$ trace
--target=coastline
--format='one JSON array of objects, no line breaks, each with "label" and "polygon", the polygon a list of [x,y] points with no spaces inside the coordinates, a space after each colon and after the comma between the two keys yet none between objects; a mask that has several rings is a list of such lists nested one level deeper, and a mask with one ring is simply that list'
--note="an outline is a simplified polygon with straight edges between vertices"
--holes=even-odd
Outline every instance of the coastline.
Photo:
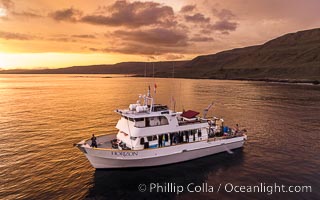
[{"label": "coastline", "polygon": [[[277,83],[281,83],[300,84],[307,84],[318,85],[320,84],[320,80],[299,79],[284,79],[266,78],[230,78],[232,79],[224,78],[216,78],[198,77],[177,77],[176,78],[191,79],[195,79],[218,80],[226,80],[245,81],[256,81],[260,82]],[[173,77],[169,77],[155,76],[155,78],[171,78]],[[143,77],[145,76],[139,75],[132,75],[132,77]],[[148,78],[152,78],[151,76],[147,76]]]},{"label": "coastline", "polygon": [[[307,79],[287,79],[267,78],[222,78],[202,77],[185,77],[181,76],[179,77],[174,77],[177,79],[197,79],[202,80],[200,79],[211,80],[224,80],[245,81],[255,81],[259,82],[276,83],[299,84],[303,84],[318,85],[320,84],[320,80],[314,79],[313,80]],[[87,77],[83,75],[120,75],[120,77],[130,77],[145,78],[143,77],[152,78],[171,78],[173,77],[163,76],[158,76],[156,73],[155,76],[145,76],[138,74],[131,74],[111,73],[107,74],[101,73],[81,74],[83,73],[77,74],[79,73],[64,73],[64,75],[78,75],[77,77]],[[36,73],[1,73],[1,71],[0,70],[0,75],[15,75],[13,74],[20,75],[63,75],[62,73],[40,73],[42,74]],[[117,77],[108,76],[104,76],[100,78],[115,78]]]}]

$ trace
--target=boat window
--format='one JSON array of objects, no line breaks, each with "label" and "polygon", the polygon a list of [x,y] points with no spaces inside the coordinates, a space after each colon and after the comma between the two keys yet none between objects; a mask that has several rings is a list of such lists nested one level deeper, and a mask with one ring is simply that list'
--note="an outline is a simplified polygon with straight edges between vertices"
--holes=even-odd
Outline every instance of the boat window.
[{"label": "boat window", "polygon": [[147,136],[147,140],[150,141],[152,141],[152,136]]},{"label": "boat window", "polygon": [[133,118],[129,118],[129,120],[133,122],[135,120]]},{"label": "boat window", "polygon": [[156,112],[159,111],[164,111],[168,110],[168,107],[165,105],[154,105],[153,108],[153,110],[151,110]]},{"label": "boat window", "polygon": [[160,125],[168,125],[169,123],[168,124],[168,119],[164,116],[160,116],[159,119]]},{"label": "boat window", "polygon": [[153,140],[157,140],[157,136],[155,134],[153,137]]},{"label": "boat window", "polygon": [[145,141],[144,138],[141,138],[140,140],[140,144],[143,145],[144,145]]},{"label": "boat window", "polygon": [[[153,117],[145,118],[145,127],[150,127],[163,125],[167,125],[169,124],[168,119],[164,116],[161,116],[157,117]],[[143,117],[142,120],[143,121],[144,121]]]},{"label": "boat window", "polygon": [[150,119],[148,118],[146,118],[145,125],[147,127],[151,126],[150,125]]},{"label": "boat window", "polygon": [[201,129],[198,129],[198,137],[201,137]]},{"label": "boat window", "polygon": [[137,122],[140,121],[144,121],[144,118],[135,118],[136,123]]}]

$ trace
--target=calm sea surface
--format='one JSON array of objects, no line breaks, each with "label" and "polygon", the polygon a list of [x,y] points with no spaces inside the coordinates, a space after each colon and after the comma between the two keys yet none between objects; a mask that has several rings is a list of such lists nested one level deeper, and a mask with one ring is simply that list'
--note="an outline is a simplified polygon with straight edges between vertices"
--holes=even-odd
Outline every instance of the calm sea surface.
[{"label": "calm sea surface", "polygon": [[[237,81],[196,80],[176,79],[156,79],[157,87],[156,102],[170,105],[170,98],[173,94],[177,104],[177,109],[190,109],[201,111],[213,101],[215,105],[209,114],[224,118],[226,124],[233,126],[237,123],[248,130],[248,140],[243,149],[235,150],[233,154],[223,153],[183,163],[159,167],[136,169],[112,170],[94,170],[83,154],[72,144],[90,137],[92,133],[99,135],[114,133],[118,116],[113,110],[126,107],[137,100],[138,95],[145,93],[148,83],[153,84],[153,79],[122,77],[107,78],[107,75],[0,75],[0,199],[320,199],[320,86]],[[247,186],[263,184],[294,185],[305,185],[313,187],[311,193],[274,193],[270,195],[266,193],[240,193],[223,191],[223,186],[228,183]],[[184,192],[178,195],[175,193],[139,192],[138,185],[151,183],[162,185],[169,183],[185,187],[190,183],[197,185],[208,184],[216,188],[222,183],[220,192]]]}]

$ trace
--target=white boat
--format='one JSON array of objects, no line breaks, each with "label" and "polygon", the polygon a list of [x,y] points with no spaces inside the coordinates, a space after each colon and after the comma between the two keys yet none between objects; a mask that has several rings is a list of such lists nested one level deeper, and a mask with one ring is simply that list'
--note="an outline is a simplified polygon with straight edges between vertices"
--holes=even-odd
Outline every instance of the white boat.
[{"label": "white boat", "polygon": [[92,147],[92,143],[91,139],[84,140],[76,144],[76,145],[85,155],[93,167],[97,169],[110,168],[118,168],[141,167],[158,166],[186,161],[218,153],[226,151],[232,153],[231,149],[241,148],[244,144],[247,137],[244,130],[229,129],[223,125],[223,119],[214,118],[212,119],[197,117],[199,113],[191,110],[184,112],[177,112],[169,110],[167,106],[153,103],[153,99],[150,94],[150,87],[147,95],[140,95],[136,104],[130,104],[129,109],[119,110],[114,111],[121,115],[116,127],[119,133],[97,136],[96,139],[97,147]]}]

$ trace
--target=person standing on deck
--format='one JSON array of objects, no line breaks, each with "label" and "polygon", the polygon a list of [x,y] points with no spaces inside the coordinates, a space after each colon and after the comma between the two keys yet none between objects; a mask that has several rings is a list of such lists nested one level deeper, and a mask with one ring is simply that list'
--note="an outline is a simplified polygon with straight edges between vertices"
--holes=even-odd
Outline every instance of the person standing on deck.
[{"label": "person standing on deck", "polygon": [[239,125],[237,124],[236,123],[235,134],[239,133]]},{"label": "person standing on deck", "polygon": [[187,144],[189,141],[189,131],[187,131],[186,133],[185,131],[186,139]]},{"label": "person standing on deck", "polygon": [[162,143],[163,137],[164,136],[160,135],[158,137],[158,147],[162,147]]},{"label": "person standing on deck", "polygon": [[174,134],[172,133],[169,134],[170,138],[170,147],[172,145],[174,137]]},{"label": "person standing on deck", "polygon": [[96,148],[97,148],[97,142],[96,141],[97,139],[93,133],[92,135],[92,139],[91,137],[92,144],[91,142],[91,147]]}]

